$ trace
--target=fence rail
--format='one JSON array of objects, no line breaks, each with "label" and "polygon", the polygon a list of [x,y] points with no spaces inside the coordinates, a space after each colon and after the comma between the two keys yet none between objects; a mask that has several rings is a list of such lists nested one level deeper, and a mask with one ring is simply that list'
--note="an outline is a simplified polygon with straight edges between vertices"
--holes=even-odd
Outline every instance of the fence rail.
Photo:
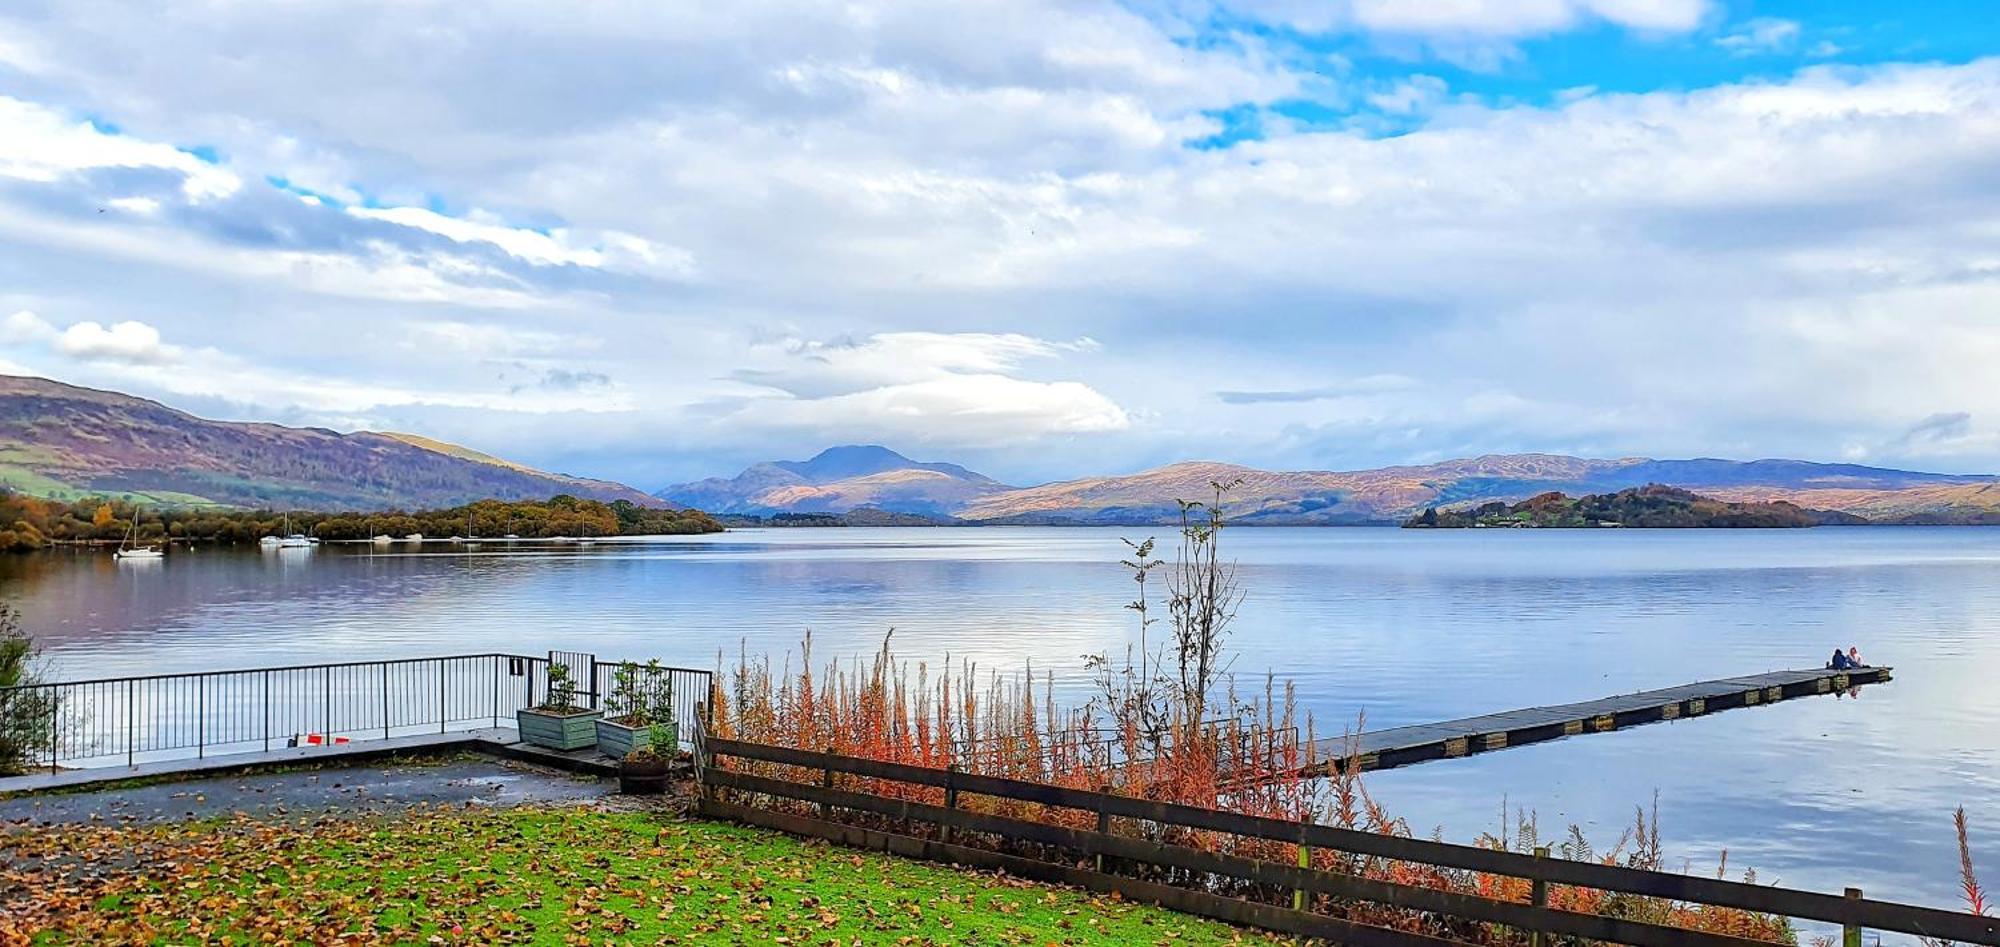
[{"label": "fence rail", "polygon": [[[0,742],[26,748],[36,764],[46,767],[112,765],[190,756],[267,751],[282,746],[320,745],[511,725],[515,712],[547,698],[552,659],[574,669],[577,697],[595,709],[605,706],[619,662],[598,661],[593,655],[553,652],[547,657],[489,653],[102,678],[0,688]],[[662,667],[656,672],[672,690],[680,739],[692,740],[695,708],[709,697],[711,671]]]},{"label": "fence rail", "polygon": [[[1847,943],[1858,945],[1864,929],[1990,945],[2000,944],[2000,919],[1863,898],[1857,888],[1841,896],[1511,852],[1253,816],[1003,778],[721,739],[699,731],[694,735],[701,804],[709,814],[921,857],[977,864],[1152,900],[1191,912],[1300,935],[1330,937],[1357,944],[1405,945],[1450,943],[1431,937],[1358,924],[1306,911],[1302,895],[1292,909],[1181,888],[1162,893],[1156,883],[951,843],[954,830],[1055,847],[1093,857],[1142,863],[1284,890],[1369,902],[1551,935],[1647,947],[1741,947],[1761,941],[1547,907],[1546,886],[1555,884],[1745,910],[1841,926]],[[1110,833],[1112,817],[1378,858],[1525,879],[1534,893],[1531,903],[1505,901],[1224,854]],[[957,803],[966,795],[987,796],[1096,814],[1095,832],[967,810]],[[944,806],[834,787],[835,773],[942,789]],[[938,839],[924,839],[830,821],[831,809],[851,810],[936,828]],[[818,784],[790,781],[717,766],[719,756],[818,771]],[[818,819],[723,799],[717,789],[817,804]]]}]

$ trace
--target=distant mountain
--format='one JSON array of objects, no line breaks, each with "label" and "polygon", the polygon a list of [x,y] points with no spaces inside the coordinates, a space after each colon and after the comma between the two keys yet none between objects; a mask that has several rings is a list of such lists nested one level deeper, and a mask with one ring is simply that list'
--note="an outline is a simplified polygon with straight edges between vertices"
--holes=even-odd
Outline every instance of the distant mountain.
[{"label": "distant mountain", "polygon": [[917,462],[880,445],[852,445],[830,448],[805,461],[778,461],[755,464],[731,479],[713,478],[668,487],[655,494],[661,499],[715,513],[765,516],[782,513],[843,513],[862,508],[943,518],[985,496],[1014,489],[956,464]]},{"label": "distant mountain", "polygon": [[342,510],[443,507],[481,499],[544,499],[556,494],[657,506],[662,502],[622,484],[542,472],[464,448],[408,434],[341,433],[323,429],[205,420],[150,400],[29,377],[0,376],[0,486],[31,494],[66,499],[88,494],[128,494],[162,503],[212,503],[226,506]]},{"label": "distant mountain", "polygon": [[1679,488],[1729,503],[1789,502],[1808,509],[1847,512],[1877,522],[2000,523],[2000,480],[1985,476],[1935,474],[1863,466],[1771,459],[1742,462],[1718,459],[1658,460],[1646,458],[1590,459],[1548,454],[1491,455],[1420,465],[1353,471],[1271,471],[1217,462],[1184,462],[1129,475],[1093,477],[1014,489],[950,464],[917,464],[881,448],[839,448],[800,464],[758,464],[732,480],[710,480],[663,490],[660,496],[705,509],[762,515],[778,512],[841,512],[862,507],[991,523],[1128,524],[1168,522],[1176,516],[1176,499],[1206,499],[1211,481],[1242,481],[1229,495],[1228,508],[1238,522],[1272,524],[1384,524],[1401,522],[1427,508],[1464,509],[1495,501],[1514,503],[1551,491],[1572,495],[1609,494],[1654,483]]}]

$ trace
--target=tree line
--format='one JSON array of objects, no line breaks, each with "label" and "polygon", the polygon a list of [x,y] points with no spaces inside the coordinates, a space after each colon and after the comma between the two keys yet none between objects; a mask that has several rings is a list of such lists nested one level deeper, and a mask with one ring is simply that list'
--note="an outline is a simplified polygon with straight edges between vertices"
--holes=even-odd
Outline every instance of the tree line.
[{"label": "tree line", "polygon": [[378,535],[462,536],[544,538],[705,533],[721,531],[724,527],[705,513],[695,510],[650,509],[622,500],[609,503],[560,494],[544,501],[483,500],[450,508],[411,511],[347,512],[248,510],[142,504],[121,498],[90,498],[65,502],[0,490],[0,551],[27,551],[65,543],[114,542],[127,535],[136,520],[139,542],[183,541],[246,543],[290,531],[330,540],[366,539]]}]

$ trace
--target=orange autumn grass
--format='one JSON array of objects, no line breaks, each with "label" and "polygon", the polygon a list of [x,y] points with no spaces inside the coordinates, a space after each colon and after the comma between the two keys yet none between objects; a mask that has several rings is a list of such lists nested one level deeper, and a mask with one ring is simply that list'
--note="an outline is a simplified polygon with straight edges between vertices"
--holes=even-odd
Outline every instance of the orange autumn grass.
[{"label": "orange autumn grass", "polygon": [[[1029,673],[978,680],[974,667],[934,671],[896,660],[887,641],[871,660],[815,668],[808,634],[796,670],[773,673],[769,659],[744,655],[717,677],[711,723],[714,733],[728,738],[934,768],[957,766],[966,771],[1295,821],[1306,820],[1406,837],[1411,828],[1372,799],[1357,774],[1301,775],[1315,764],[1313,721],[1298,712],[1294,690],[1267,677],[1261,694],[1245,698],[1228,685],[1225,716],[1195,722],[1168,694],[1165,727],[1144,717],[1128,688],[1116,688],[1080,706],[1058,707],[1052,681]],[[1553,907],[1783,943],[1796,943],[1786,919],[1739,910],[1554,885],[1548,894]],[[1312,866],[1378,880],[1520,902],[1530,898],[1527,880],[1325,851],[1313,851]],[[1323,900],[1314,909],[1368,923],[1488,944],[1525,944],[1524,935],[1490,925],[1379,906]],[[1663,868],[1657,820],[1641,809],[1636,823],[1608,852],[1593,851],[1574,826],[1559,855],[1656,870]],[[1178,828],[1148,826],[1146,838],[1214,852],[1295,864],[1298,849],[1288,844]],[[964,796],[959,805],[985,812],[1084,829],[1095,828],[1094,814],[996,798]],[[843,775],[842,788],[936,804],[943,802],[940,789]],[[1238,896],[1284,899],[1285,894],[1238,883],[1158,871],[1153,878]],[[1523,817],[1517,831],[1480,837],[1479,845],[1526,852],[1541,844],[1531,818]],[[730,764],[799,780],[802,776],[783,767],[734,761]],[[1113,831],[1140,832],[1142,827],[1113,819]],[[922,833],[920,826],[898,826],[898,831]]]}]

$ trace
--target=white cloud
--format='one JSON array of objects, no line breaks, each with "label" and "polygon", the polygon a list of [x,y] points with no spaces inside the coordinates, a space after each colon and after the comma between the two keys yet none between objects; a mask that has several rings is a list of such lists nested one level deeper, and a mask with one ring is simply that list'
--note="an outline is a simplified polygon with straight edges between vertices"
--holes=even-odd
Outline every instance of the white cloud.
[{"label": "white cloud", "polygon": [[119,168],[164,170],[181,175],[180,190],[187,201],[199,202],[228,197],[241,187],[241,180],[233,173],[165,144],[100,130],[89,122],[67,117],[50,108],[0,95],[0,176],[48,183],[82,171]]},{"label": "white cloud", "polygon": [[1688,32],[1698,27],[1715,7],[1709,0],[1218,0],[1218,5],[1259,20],[1275,22],[1312,33],[1350,31],[1441,40],[1483,39],[1509,41],[1571,30],[1601,23],[1647,33],[1671,34]]},{"label": "white cloud", "polygon": [[459,243],[487,243],[516,258],[538,266],[574,265],[591,268],[633,268],[678,276],[690,276],[694,270],[694,260],[685,250],[657,245],[635,235],[612,232],[604,235],[603,241],[595,246],[579,246],[571,232],[565,229],[540,230],[507,226],[492,214],[475,211],[464,217],[455,217],[416,207],[377,208],[357,206],[347,208],[348,214],[365,219],[380,220],[437,234]]},{"label": "white cloud", "polygon": [[1437,35],[1468,34],[1510,38],[1538,35],[1574,28],[1593,19],[1633,29],[1681,33],[1697,27],[1710,6],[1705,0],[1421,0],[1352,0],[1352,14],[1357,25],[1373,31]]},{"label": "white cloud", "polygon": [[885,437],[951,444],[963,444],[1124,430],[1131,423],[1124,410],[1089,386],[1075,381],[1046,382],[1013,377],[1023,361],[1095,349],[1091,340],[1060,343],[1013,334],[884,333],[861,340],[830,343],[792,339],[764,347],[761,357],[766,367],[737,374],[738,379],[761,390],[760,395],[735,402],[725,421],[768,428],[861,431]]},{"label": "white cloud", "polygon": [[4,322],[0,322],[0,342],[13,345],[29,343],[45,343],[55,338],[59,333],[53,326],[31,310],[19,310],[10,314]]},{"label": "white cloud", "polygon": [[84,361],[127,363],[137,365],[161,365],[180,361],[184,354],[182,349],[164,343],[158,329],[143,322],[130,319],[107,326],[95,321],[79,321],[59,329],[33,311],[22,310],[12,313],[0,326],[0,344],[39,347],[68,358]]},{"label": "white cloud", "polygon": [[402,345],[413,351],[432,353],[442,352],[484,359],[535,357],[563,354],[570,355],[601,349],[602,339],[567,333],[487,323],[471,323],[456,321],[425,321],[410,324],[404,328]]},{"label": "white cloud", "polygon": [[[690,9],[608,0],[587,14],[530,4],[369,3],[366,18],[341,5],[300,2],[278,23],[243,5],[219,5],[197,30],[135,5],[123,16],[56,4],[45,19],[0,28],[63,69],[36,79],[28,109],[80,144],[41,150],[0,138],[0,243],[15,265],[4,307],[150,325],[190,350],[219,343],[251,367],[256,398],[287,405],[280,366],[315,365],[314,401],[358,418],[382,405],[439,407],[498,432],[535,397],[532,370],[603,374],[617,386],[576,385],[567,404],[624,403],[635,414],[535,429],[583,449],[698,456],[720,441],[744,451],[893,430],[965,439],[1088,434],[1088,452],[1027,451],[1040,473],[1096,468],[1222,432],[1245,459],[1335,465],[1351,453],[1573,446],[1606,452],[1825,453],[1846,444],[1889,445],[1916,420],[1944,411],[2000,418],[1975,314],[1995,312],[2000,236],[1990,156],[2000,152],[2000,64],[1831,68],[1684,92],[1609,94],[1581,85],[1542,107],[1499,107],[1218,25],[1239,21],[1349,34],[1384,59],[1446,50],[1494,63],[1531,37],[1612,29],[1706,45],[1719,16],[1713,3],[1567,0],[1279,3],[1130,5],[916,0],[801,7],[752,1]],[[1269,119],[1265,138],[1205,151],[1185,146],[1224,128],[1215,112],[1300,98],[1396,112],[1394,138]],[[191,203],[181,183],[211,166],[164,143],[214,142],[244,182],[275,176],[328,199],[310,205],[259,184]],[[135,144],[148,147],[126,175],[79,166]],[[225,388],[227,372],[187,381],[162,370],[157,386]],[[115,135],[79,122],[86,113],[147,131]],[[1110,343],[1095,353],[1052,341],[1087,334]],[[1350,393],[1340,378],[1411,380]],[[486,210],[454,216],[423,209],[438,201]]]},{"label": "white cloud", "polygon": [[1442,101],[1449,92],[1449,87],[1445,80],[1438,77],[1426,75],[1416,75],[1396,82],[1381,90],[1367,94],[1367,99],[1375,108],[1388,113],[1406,115],[1427,111]]},{"label": "white cloud", "polygon": [[63,354],[77,359],[125,362],[139,364],[161,364],[178,360],[179,349],[164,344],[157,329],[143,322],[128,320],[107,327],[91,320],[71,324],[55,339],[54,348]]},{"label": "white cloud", "polygon": [[116,198],[106,201],[107,206],[113,208],[131,213],[147,215],[156,213],[161,205],[158,200],[148,197],[127,197]]},{"label": "white cloud", "polygon": [[[1801,32],[1801,24],[1793,20],[1766,17],[1753,19],[1739,25],[1715,40],[1716,45],[1739,56],[1787,50],[1797,45]],[[1822,56],[1831,53],[1815,53]],[[1839,51],[1835,46],[1833,52]]]}]

